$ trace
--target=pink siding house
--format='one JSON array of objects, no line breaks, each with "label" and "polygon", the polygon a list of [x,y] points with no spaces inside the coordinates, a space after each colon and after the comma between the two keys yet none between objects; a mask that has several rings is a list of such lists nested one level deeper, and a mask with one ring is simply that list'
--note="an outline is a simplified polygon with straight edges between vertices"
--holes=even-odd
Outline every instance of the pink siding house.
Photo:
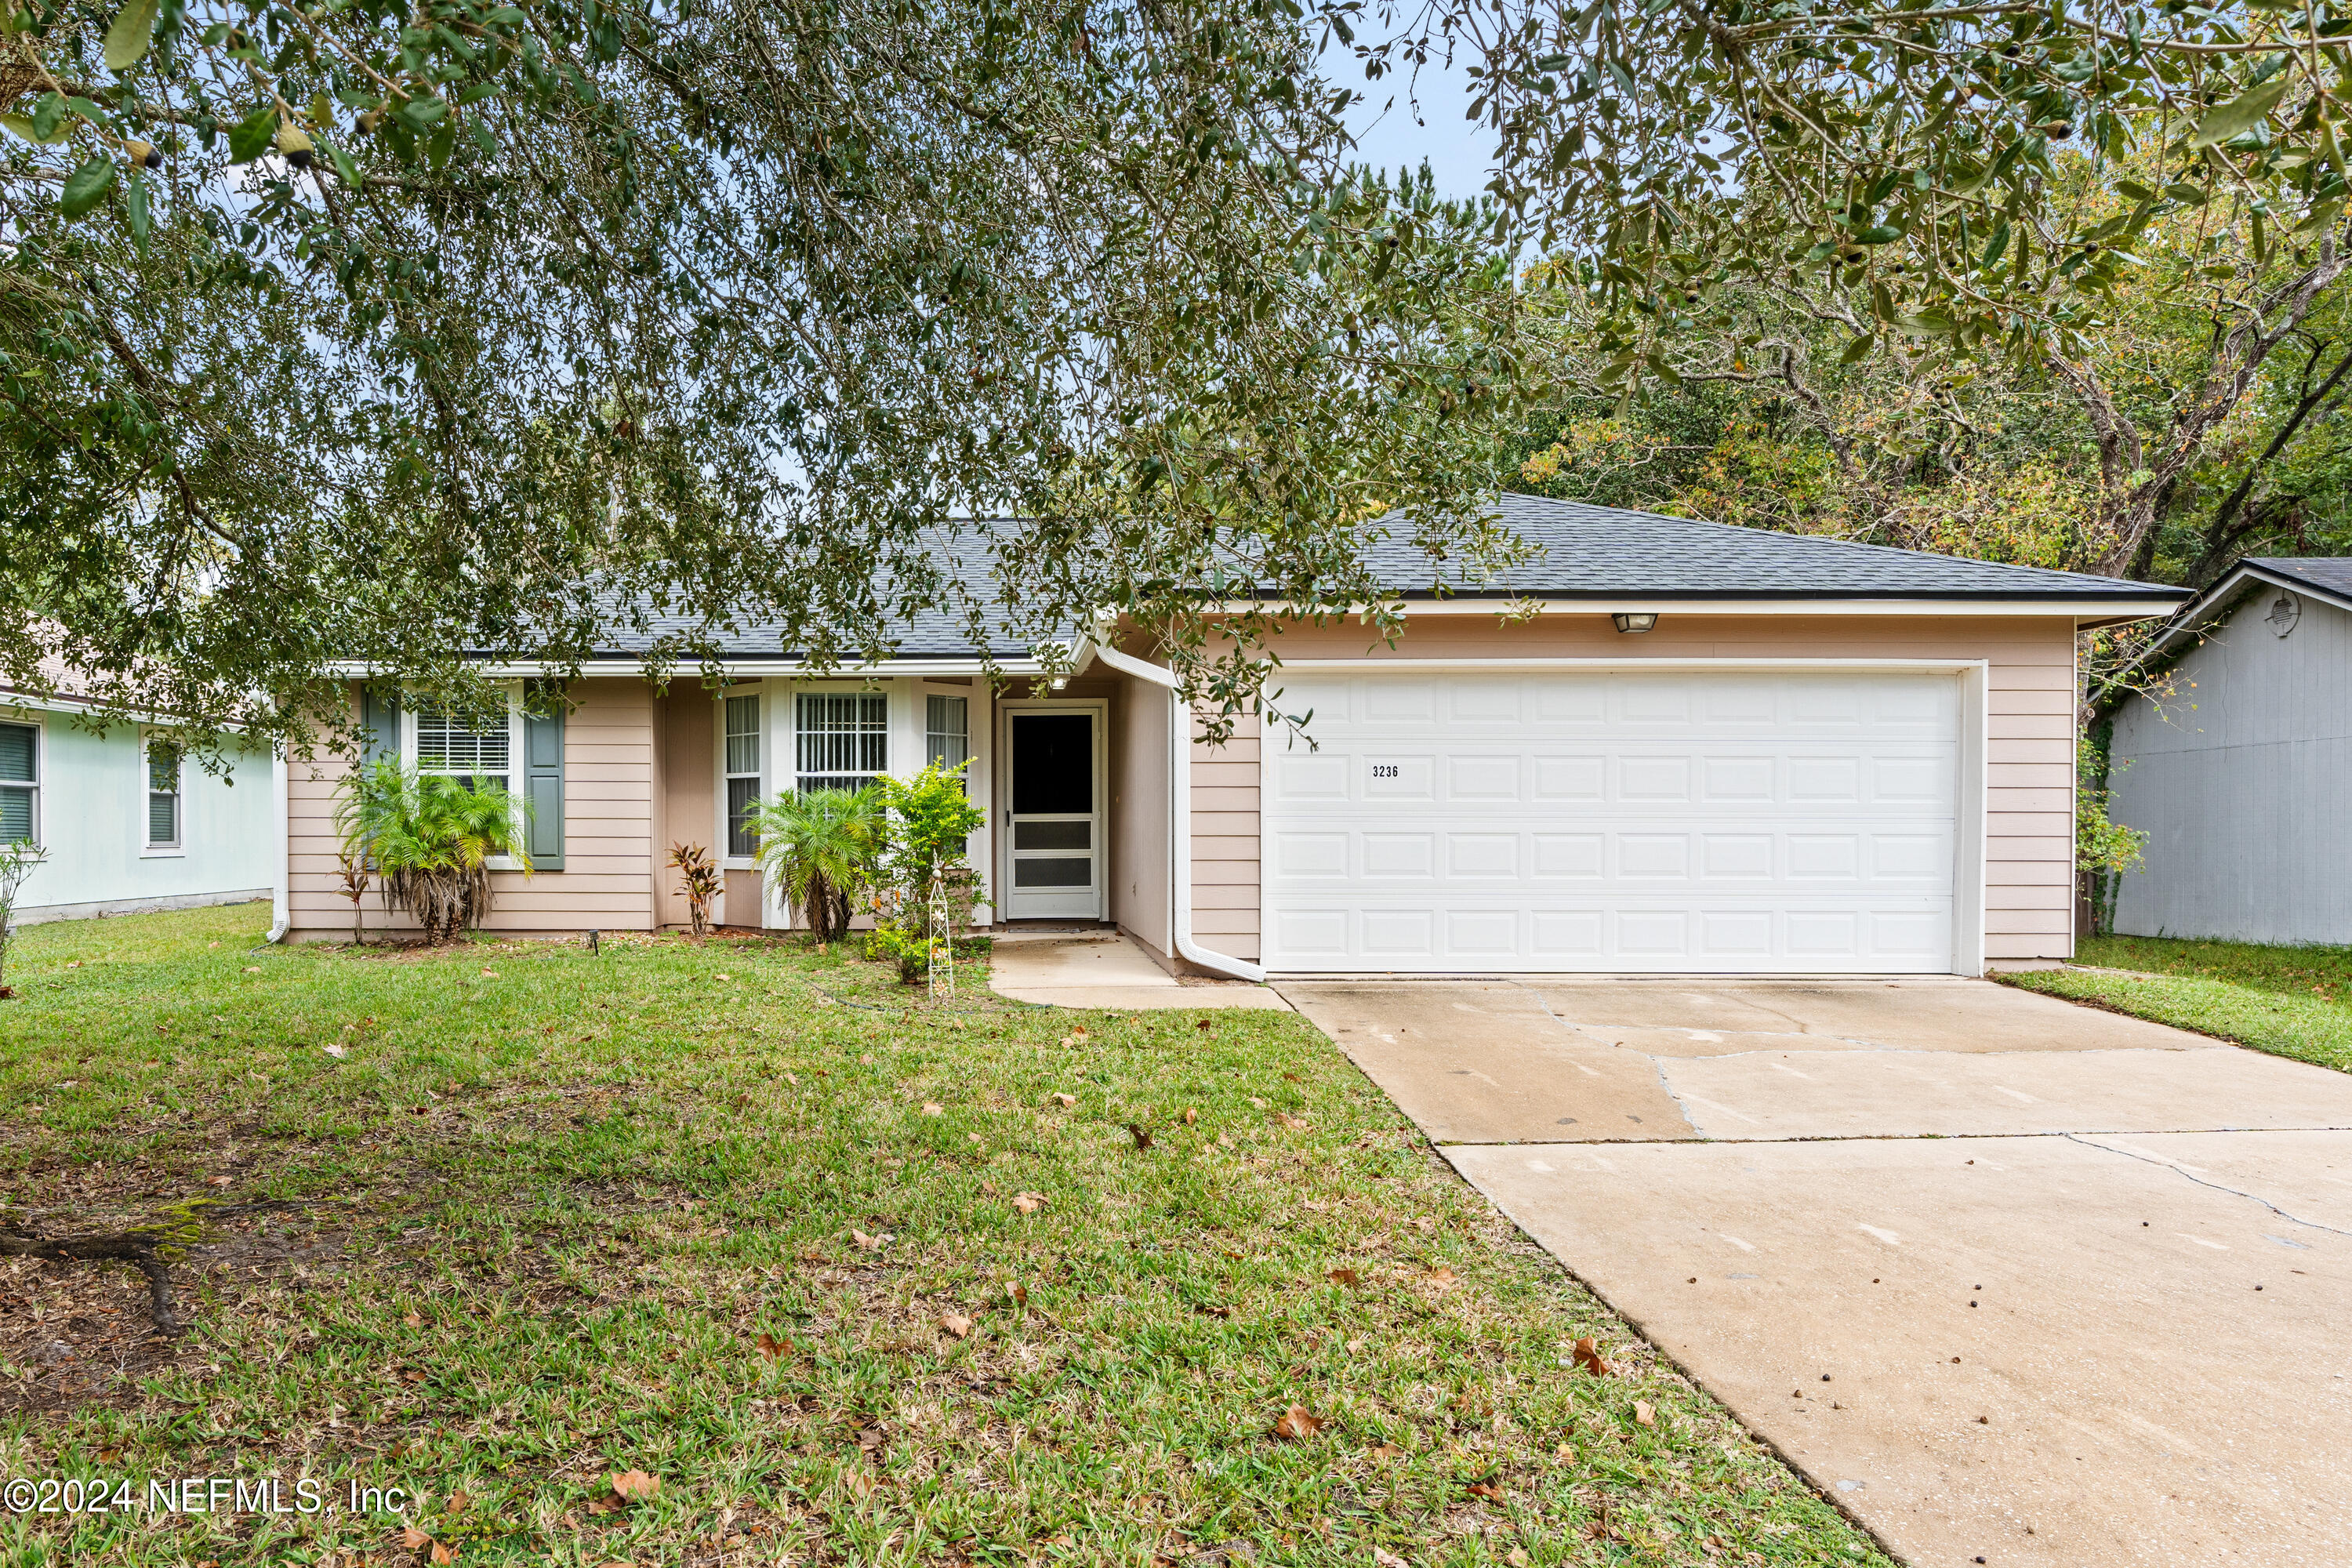
[{"label": "pink siding house", "polygon": [[[660,689],[640,678],[636,650],[617,647],[552,702],[525,699],[530,670],[488,664],[515,691],[508,724],[458,734],[426,702],[352,688],[382,746],[502,776],[534,801],[534,876],[501,870],[493,931],[549,936],[682,926],[688,911],[662,859],[674,841],[709,845],[726,866],[725,922],[782,928],[794,919],[763,885],[740,816],[747,803],[782,792],[961,761],[989,820],[971,844],[1002,921],[1115,924],[1178,970],[1231,974],[1748,973],[1973,973],[2072,955],[2075,641],[2083,629],[2170,613],[2183,595],[2144,584],[1507,495],[1504,520],[1542,553],[1496,585],[1439,589],[1440,568],[1400,544],[1376,547],[1372,560],[1406,609],[1406,634],[1392,647],[1361,626],[1297,624],[1275,639],[1276,707],[1301,726],[1247,724],[1222,746],[1202,744],[1150,639],[1111,616],[1073,646],[1076,673],[1055,690],[1033,690],[1035,659],[997,649],[1012,685],[992,689],[976,649],[918,626],[891,658],[853,672],[808,675],[793,650],[746,641],[729,651],[720,691],[686,677]],[[288,764],[278,923],[296,941],[346,936],[352,910],[335,886],[337,763]]]}]

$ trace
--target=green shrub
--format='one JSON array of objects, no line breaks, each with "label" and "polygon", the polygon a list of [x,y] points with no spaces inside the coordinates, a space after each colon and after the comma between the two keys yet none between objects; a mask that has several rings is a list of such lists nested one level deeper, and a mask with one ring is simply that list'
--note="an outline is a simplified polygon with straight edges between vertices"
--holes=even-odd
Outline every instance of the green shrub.
[{"label": "green shrub", "polygon": [[493,894],[488,860],[509,856],[529,874],[527,803],[501,786],[420,773],[400,761],[388,758],[349,774],[337,818],[347,858],[373,865],[388,906],[413,915],[433,945],[456,939],[462,931],[480,924],[492,910]]}]

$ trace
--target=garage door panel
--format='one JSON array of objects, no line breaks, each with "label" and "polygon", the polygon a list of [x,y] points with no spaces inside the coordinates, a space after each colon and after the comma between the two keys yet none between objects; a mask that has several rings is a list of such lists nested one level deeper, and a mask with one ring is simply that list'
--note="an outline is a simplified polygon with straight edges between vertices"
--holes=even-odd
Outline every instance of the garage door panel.
[{"label": "garage door panel", "polygon": [[[1318,752],[1268,752],[1267,962],[1276,969],[1485,973],[1517,970],[1934,972],[1951,967],[1958,793],[1958,681],[1949,676],[1680,672],[1484,673],[1427,679],[1370,675],[1316,685]],[[1305,761],[1316,765],[1300,784],[1285,776]]]},{"label": "garage door panel", "polygon": [[1521,800],[1520,777],[1522,759],[1517,752],[1486,754],[1474,752],[1454,754],[1445,760],[1445,800],[1450,803],[1502,802],[1516,804]]}]

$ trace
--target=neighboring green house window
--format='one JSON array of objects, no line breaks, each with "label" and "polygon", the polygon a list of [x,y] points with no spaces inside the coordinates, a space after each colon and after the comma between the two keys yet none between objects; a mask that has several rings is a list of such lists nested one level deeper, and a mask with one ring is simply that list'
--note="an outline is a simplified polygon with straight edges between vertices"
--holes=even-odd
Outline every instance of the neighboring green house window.
[{"label": "neighboring green house window", "polygon": [[146,847],[150,850],[175,850],[183,847],[183,757],[178,748],[163,742],[150,742],[146,749]]},{"label": "neighboring green house window", "polygon": [[756,694],[724,699],[724,764],[726,800],[727,853],[730,858],[748,858],[759,852],[756,841],[748,826],[749,817],[757,805],[761,788],[761,698]]},{"label": "neighboring green house window", "polygon": [[887,698],[884,693],[804,693],[798,696],[796,712],[796,788],[800,791],[860,788],[888,771]]},{"label": "neighboring green house window", "polygon": [[38,728],[29,725],[0,722],[0,843],[38,839]]},{"label": "neighboring green house window", "polygon": [[961,696],[928,695],[927,700],[926,728],[926,761],[946,769],[955,769],[970,760],[971,754],[969,728],[969,700]]}]

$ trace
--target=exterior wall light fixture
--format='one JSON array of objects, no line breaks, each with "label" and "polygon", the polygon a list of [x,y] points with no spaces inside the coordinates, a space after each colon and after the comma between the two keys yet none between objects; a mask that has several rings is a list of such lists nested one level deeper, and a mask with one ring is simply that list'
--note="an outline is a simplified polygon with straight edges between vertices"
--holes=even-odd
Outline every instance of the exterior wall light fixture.
[{"label": "exterior wall light fixture", "polygon": [[1622,634],[1647,633],[1654,628],[1660,616],[1656,612],[1616,612],[1612,618],[1617,631]]}]

